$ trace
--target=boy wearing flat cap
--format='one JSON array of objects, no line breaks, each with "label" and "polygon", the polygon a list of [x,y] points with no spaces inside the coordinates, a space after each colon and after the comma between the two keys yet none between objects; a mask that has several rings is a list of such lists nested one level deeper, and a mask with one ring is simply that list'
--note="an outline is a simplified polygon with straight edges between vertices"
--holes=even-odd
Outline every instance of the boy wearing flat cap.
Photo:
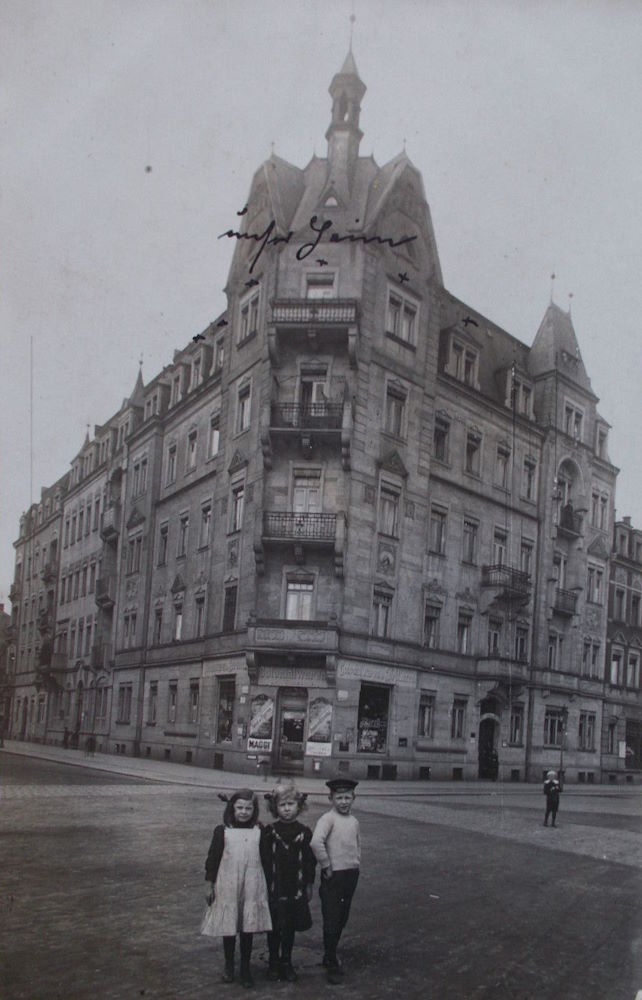
[{"label": "boy wearing flat cap", "polygon": [[324,955],[323,960],[329,982],[335,984],[342,981],[343,969],[337,957],[337,947],[349,915],[351,902],[358,882],[360,863],[360,838],[358,821],[351,813],[358,782],[343,776],[325,782],[330,791],[331,809],[320,817],[316,825],[310,845],[321,867],[320,895],[323,921]]}]

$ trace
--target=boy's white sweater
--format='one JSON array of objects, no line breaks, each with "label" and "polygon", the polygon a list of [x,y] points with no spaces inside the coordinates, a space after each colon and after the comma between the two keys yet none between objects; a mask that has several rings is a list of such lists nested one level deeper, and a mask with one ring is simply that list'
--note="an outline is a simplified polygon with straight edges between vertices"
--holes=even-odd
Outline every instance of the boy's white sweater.
[{"label": "boy's white sweater", "polygon": [[349,869],[358,869],[360,865],[360,837],[358,820],[353,815],[343,816],[333,809],[321,815],[315,827],[311,842],[312,849],[322,869],[332,866],[333,871]]}]

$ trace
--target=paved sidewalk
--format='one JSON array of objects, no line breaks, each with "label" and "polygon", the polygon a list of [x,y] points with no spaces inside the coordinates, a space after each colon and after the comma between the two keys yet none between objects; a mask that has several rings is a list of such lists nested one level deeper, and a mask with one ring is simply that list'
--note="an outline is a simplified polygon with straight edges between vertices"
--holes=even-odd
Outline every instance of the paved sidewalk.
[{"label": "paved sidewalk", "polygon": [[[88,754],[82,750],[69,749],[47,744],[36,744],[5,739],[4,752],[46,760],[158,782],[191,786],[221,791],[243,787],[249,787],[258,792],[267,790],[278,779],[276,774],[261,775],[209,769],[193,765],[102,753]],[[358,795],[388,798],[392,796],[415,797],[454,795],[502,797],[533,794],[540,801],[541,789],[540,783],[495,782],[487,781],[387,781],[360,779]],[[566,785],[565,797],[572,795],[626,798],[642,791],[639,786],[611,785]],[[297,777],[296,782],[298,787],[312,796],[326,797],[328,793],[323,778]]]}]

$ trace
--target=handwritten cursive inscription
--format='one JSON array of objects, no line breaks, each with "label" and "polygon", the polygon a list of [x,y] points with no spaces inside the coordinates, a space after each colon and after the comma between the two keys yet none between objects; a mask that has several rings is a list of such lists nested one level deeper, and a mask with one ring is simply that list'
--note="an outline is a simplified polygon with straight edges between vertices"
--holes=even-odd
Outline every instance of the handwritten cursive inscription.
[{"label": "handwritten cursive inscription", "polygon": [[[397,240],[390,237],[384,237],[377,235],[369,236],[353,234],[342,234],[338,232],[328,232],[334,224],[330,219],[319,224],[318,216],[314,215],[309,220],[309,227],[316,236],[311,240],[299,247],[296,253],[297,260],[302,261],[315,251],[327,232],[327,242],[336,244],[344,242],[368,244],[375,243],[393,248],[416,240],[417,236],[405,236]],[[273,219],[262,233],[241,232],[231,229],[221,234],[218,238],[234,238],[238,240],[254,241],[258,244],[258,248],[252,259],[248,272],[252,273],[266,246],[275,246],[280,243],[289,244],[294,235],[293,230],[284,235],[275,234],[276,223]]]}]

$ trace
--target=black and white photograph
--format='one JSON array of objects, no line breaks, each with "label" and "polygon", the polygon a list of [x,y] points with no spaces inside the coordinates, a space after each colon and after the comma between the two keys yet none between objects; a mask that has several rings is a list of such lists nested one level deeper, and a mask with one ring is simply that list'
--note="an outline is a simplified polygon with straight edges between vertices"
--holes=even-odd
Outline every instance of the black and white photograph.
[{"label": "black and white photograph", "polygon": [[642,5],[628,0],[4,0],[0,4],[0,321],[2,353],[0,412],[0,989],[1,1000],[296,1000],[642,1000],[642,184]]}]

